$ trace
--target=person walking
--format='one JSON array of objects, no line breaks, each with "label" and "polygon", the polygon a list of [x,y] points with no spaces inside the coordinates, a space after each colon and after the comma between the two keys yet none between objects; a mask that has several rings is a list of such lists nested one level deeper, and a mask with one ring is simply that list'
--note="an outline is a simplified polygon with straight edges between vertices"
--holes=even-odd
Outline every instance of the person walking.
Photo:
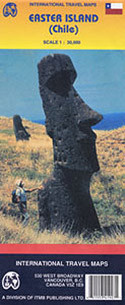
[{"label": "person walking", "polygon": [[22,179],[19,179],[16,183],[16,200],[19,205],[19,207],[22,217],[22,222],[23,226],[26,226],[28,223],[29,219],[29,215],[27,211],[27,198],[26,193],[30,193],[37,190],[42,188],[43,187],[38,187],[29,189],[25,189],[24,187],[24,183]]}]

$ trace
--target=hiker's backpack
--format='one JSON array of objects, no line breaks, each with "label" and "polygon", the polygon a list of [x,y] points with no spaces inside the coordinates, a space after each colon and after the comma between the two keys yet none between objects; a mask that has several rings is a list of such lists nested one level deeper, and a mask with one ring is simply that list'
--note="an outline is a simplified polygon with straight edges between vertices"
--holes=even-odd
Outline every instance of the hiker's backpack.
[{"label": "hiker's backpack", "polygon": [[16,189],[12,191],[12,202],[14,203],[18,203],[17,199],[16,190]]}]

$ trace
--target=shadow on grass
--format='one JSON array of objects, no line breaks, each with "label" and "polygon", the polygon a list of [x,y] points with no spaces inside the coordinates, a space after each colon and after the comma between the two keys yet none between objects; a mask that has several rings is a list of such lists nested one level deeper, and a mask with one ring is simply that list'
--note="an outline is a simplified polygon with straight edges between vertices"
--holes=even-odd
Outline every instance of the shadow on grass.
[{"label": "shadow on grass", "polygon": [[102,233],[104,236],[107,235],[111,236],[117,234],[115,233],[124,234],[125,230],[125,225],[124,224],[122,225],[118,225],[120,224],[116,223],[114,224],[113,224],[109,226],[104,226],[102,229]]}]

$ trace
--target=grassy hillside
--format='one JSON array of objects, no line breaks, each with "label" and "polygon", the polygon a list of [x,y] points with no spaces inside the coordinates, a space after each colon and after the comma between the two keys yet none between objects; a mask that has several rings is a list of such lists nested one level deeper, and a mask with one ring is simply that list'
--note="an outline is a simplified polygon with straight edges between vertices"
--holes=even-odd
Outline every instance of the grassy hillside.
[{"label": "grassy hillside", "polygon": [[123,188],[125,168],[123,164],[123,157],[124,135],[125,127],[110,131],[96,131],[97,137],[97,150],[100,167],[100,171],[93,175],[91,183],[91,193],[100,222],[102,227],[107,227],[106,233],[110,227],[112,234],[110,236],[105,233],[102,237],[95,234],[88,240],[80,236],[71,237],[70,235],[55,231],[51,233],[46,231],[42,233],[38,232],[39,225],[38,221],[37,198],[37,191],[28,195],[28,209],[30,216],[30,220],[27,227],[23,228],[20,221],[20,215],[18,205],[11,204],[11,193],[15,186],[16,180],[21,177],[24,179],[26,188],[36,187],[42,184],[44,180],[48,179],[52,173],[53,165],[53,156],[51,139],[46,134],[44,126],[23,120],[23,124],[29,128],[28,130],[31,135],[31,139],[27,142],[16,142],[15,137],[13,132],[12,119],[1,117],[0,120],[0,213],[1,225],[0,229],[1,243],[124,243],[124,237],[122,232],[124,224],[123,220],[125,209],[123,205]]}]

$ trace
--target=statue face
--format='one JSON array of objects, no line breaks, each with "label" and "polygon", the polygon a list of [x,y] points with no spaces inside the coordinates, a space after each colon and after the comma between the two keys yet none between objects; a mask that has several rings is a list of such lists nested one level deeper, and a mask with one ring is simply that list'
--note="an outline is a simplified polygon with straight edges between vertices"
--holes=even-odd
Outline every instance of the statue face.
[{"label": "statue face", "polygon": [[[52,57],[50,62],[50,55],[49,58],[49,68],[47,67],[48,73],[46,77],[45,67],[47,64],[47,57],[45,66],[44,58],[39,65],[40,89],[41,96],[43,100],[43,106],[45,111],[46,117],[46,126],[48,135],[53,139],[54,153],[54,162],[64,167],[76,170],[80,170],[91,173],[96,172],[99,168],[96,152],[95,146],[95,142],[96,136],[90,127],[98,123],[102,119],[101,115],[94,111],[87,105],[84,102],[73,87],[73,83],[76,77],[76,72],[69,57],[65,55],[61,55],[57,54]],[[41,77],[43,78],[42,81],[43,85],[41,85]],[[44,73],[46,81],[44,83]],[[41,72],[43,66],[44,72]],[[49,73],[48,68],[52,72]],[[63,59],[64,61],[64,67],[63,64]]]},{"label": "statue face", "polygon": [[15,126],[21,126],[22,124],[22,120],[20,116],[18,115],[14,115],[13,119]]}]

